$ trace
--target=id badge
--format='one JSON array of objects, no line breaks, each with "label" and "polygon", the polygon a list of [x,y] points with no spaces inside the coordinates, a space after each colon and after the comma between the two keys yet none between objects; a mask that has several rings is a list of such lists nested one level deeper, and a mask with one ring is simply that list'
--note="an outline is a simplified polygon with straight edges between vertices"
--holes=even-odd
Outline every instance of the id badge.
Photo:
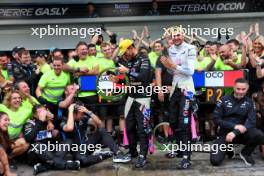
[{"label": "id badge", "polygon": [[40,131],[38,132],[36,140],[38,141],[48,138],[52,138],[52,136],[51,132],[50,132],[46,130],[44,131]]}]

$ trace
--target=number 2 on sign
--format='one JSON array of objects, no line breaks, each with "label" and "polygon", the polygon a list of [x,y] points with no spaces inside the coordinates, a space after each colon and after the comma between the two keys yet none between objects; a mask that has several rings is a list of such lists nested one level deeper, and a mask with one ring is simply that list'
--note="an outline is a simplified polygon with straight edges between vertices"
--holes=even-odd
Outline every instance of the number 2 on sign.
[{"label": "number 2 on sign", "polygon": [[206,92],[207,92],[207,98],[206,100],[210,102],[215,102],[220,100],[223,94],[223,90],[220,88],[208,88]]},{"label": "number 2 on sign", "polygon": [[216,97],[216,101],[220,101],[221,98],[223,93],[222,89],[217,89],[216,92],[217,93]]}]

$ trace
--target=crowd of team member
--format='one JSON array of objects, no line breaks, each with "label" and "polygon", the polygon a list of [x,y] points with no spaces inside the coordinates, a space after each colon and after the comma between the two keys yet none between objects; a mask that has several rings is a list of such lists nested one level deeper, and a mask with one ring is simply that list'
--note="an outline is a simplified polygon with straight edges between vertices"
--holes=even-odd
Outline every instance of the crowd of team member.
[{"label": "crowd of team member", "polygon": [[[148,150],[150,145],[153,126],[161,122],[169,122],[170,126],[162,126],[159,130],[159,137],[162,136],[162,142],[171,142],[175,139],[185,144],[192,140],[191,119],[193,114],[198,114],[198,121],[203,118],[207,119],[210,123],[210,134],[219,137],[215,143],[221,144],[239,141],[246,143],[245,149],[240,154],[241,158],[249,165],[253,165],[254,161],[250,155],[257,145],[261,145],[261,152],[264,157],[263,133],[263,125],[264,87],[262,82],[264,75],[264,39],[259,33],[259,24],[250,25],[249,33],[242,32],[234,39],[230,39],[224,44],[217,41],[207,41],[194,33],[191,37],[185,35],[182,27],[172,27],[170,33],[162,36],[158,39],[152,40],[146,26],[139,37],[134,29],[130,40],[121,38],[117,42],[117,35],[102,26],[103,31],[109,36],[110,41],[105,41],[102,35],[94,35],[89,42],[80,41],[75,48],[70,50],[66,53],[58,48],[51,50],[49,54],[42,51],[30,51],[23,47],[14,47],[11,56],[4,52],[0,52],[0,80],[2,104],[0,104],[0,170],[3,175],[11,176],[16,175],[9,170],[16,169],[16,161],[27,155],[29,164],[33,165],[35,174],[52,169],[67,170],[74,170],[97,163],[109,157],[113,157],[113,162],[128,162],[134,157],[139,157],[134,167],[141,168],[146,166]],[[205,93],[204,89],[195,90],[192,76],[195,72],[229,70],[241,70],[246,70],[248,81],[242,78],[235,81],[234,88],[225,88],[225,95],[217,105],[214,112],[201,108],[197,113],[197,102]],[[134,86],[136,91],[128,93],[115,103],[101,97],[96,90],[85,90],[81,87],[83,76],[98,76],[103,71],[114,68],[116,72],[109,72],[109,79],[117,84],[124,81],[120,76],[126,75],[129,81],[129,86]],[[72,144],[101,145],[110,148],[111,152],[97,152],[89,151],[84,154],[79,151],[51,151],[39,152],[40,144],[51,144],[49,143]],[[178,166],[179,170],[191,167],[191,151],[184,151],[171,152],[165,155],[170,158],[183,157]],[[167,87],[167,93],[160,91],[149,96],[146,92],[138,91],[140,86],[145,88],[149,86]],[[220,153],[211,156],[212,165],[219,165],[225,157],[225,153]],[[122,142],[125,135],[128,139],[128,153],[124,154],[119,148],[127,145]],[[141,150],[137,151],[138,142]],[[247,91],[250,98],[246,97]],[[254,101],[257,105],[255,110]]]}]

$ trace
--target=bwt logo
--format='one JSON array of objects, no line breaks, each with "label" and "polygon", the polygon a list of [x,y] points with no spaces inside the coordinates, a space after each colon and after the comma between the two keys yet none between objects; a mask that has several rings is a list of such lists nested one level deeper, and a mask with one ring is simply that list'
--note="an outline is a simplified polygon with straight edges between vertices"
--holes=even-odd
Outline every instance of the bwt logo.
[{"label": "bwt logo", "polygon": [[115,4],[115,9],[129,9],[129,4]]},{"label": "bwt logo", "polygon": [[206,76],[205,74],[206,78],[223,78],[224,75],[223,72],[206,72]]}]

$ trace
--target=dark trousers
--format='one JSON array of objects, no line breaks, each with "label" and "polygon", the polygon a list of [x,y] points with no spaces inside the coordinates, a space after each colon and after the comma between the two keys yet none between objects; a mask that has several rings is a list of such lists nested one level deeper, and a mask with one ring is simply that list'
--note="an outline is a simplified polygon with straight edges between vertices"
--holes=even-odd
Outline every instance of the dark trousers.
[{"label": "dark trousers", "polygon": [[[89,166],[97,163],[101,161],[102,161],[98,155],[92,155],[91,156],[92,152],[87,150],[88,151],[84,151],[78,150],[79,151],[73,150],[75,151],[57,151],[55,155],[55,157],[62,158],[60,159],[64,160],[67,154],[70,154],[72,158],[72,160],[79,160],[82,167],[85,166]],[[75,145],[78,144],[79,146],[81,145],[77,143],[76,142],[75,140],[71,139],[66,139],[65,141],[61,142],[62,144],[72,146],[74,143]],[[85,145],[89,145],[87,144],[85,143]]]},{"label": "dark trousers", "polygon": [[115,142],[113,138],[104,128],[102,128],[98,129],[95,133],[88,135],[88,137],[87,144],[91,144],[95,145],[97,144],[101,144],[109,148],[110,148],[111,151],[115,154],[119,150],[118,147]]},{"label": "dark trousers", "polygon": [[137,139],[139,140],[140,146],[140,155],[142,155],[146,157],[148,150],[148,136],[144,129],[144,116],[140,110],[140,104],[134,101],[130,109],[126,118],[126,128],[129,144],[129,149],[131,153],[135,153],[137,149],[136,150],[137,144]]},{"label": "dark trousers", "polygon": [[[176,138],[178,144],[181,140],[181,144],[188,145],[188,142],[191,143],[191,128],[190,130],[191,115],[192,101],[186,98],[186,96],[182,93],[180,89],[176,88],[170,99],[169,110],[170,114],[169,115],[169,119],[170,125],[173,131]],[[183,153],[181,154],[190,156],[191,152],[192,151],[190,151],[186,150],[181,152]]]},{"label": "dark trousers", "polygon": [[[117,153],[118,149],[118,148],[113,139],[106,131],[105,129],[101,128],[102,129],[98,129],[95,133],[88,135],[88,140],[86,141],[86,145],[88,145],[88,146],[92,144],[95,146],[97,145],[95,144],[101,144],[109,148],[115,154]],[[81,154],[80,152],[76,152],[75,154],[75,158],[76,160],[80,160],[81,164],[81,166],[88,166],[99,162],[102,160],[98,157],[100,156],[92,155],[91,156],[92,152],[89,152],[85,154]]]},{"label": "dark trousers", "polygon": [[264,110],[262,107],[260,110],[261,118],[256,120],[258,121],[255,123],[257,123],[257,127],[261,130],[262,130],[263,133],[264,131]]},{"label": "dark trousers", "polygon": [[[32,147],[28,152],[28,158],[29,164],[33,165],[39,163],[45,164],[49,169],[60,170],[61,170],[65,169],[66,165],[66,161],[64,158],[58,157],[55,154],[55,152],[48,151],[46,150],[41,153],[40,152],[40,144],[42,143],[35,143],[35,145],[34,150]],[[38,150],[35,150],[36,149]]]},{"label": "dark trousers", "polygon": [[[241,134],[234,138],[233,142],[231,143],[236,144],[244,144],[245,146],[241,152],[245,155],[251,155],[257,145],[264,144],[264,133],[258,129],[256,128],[251,128],[243,134]],[[218,145],[218,151],[210,154],[210,161],[212,165],[217,166],[221,164],[225,158],[227,151],[223,151],[219,149],[221,144],[223,147],[223,145],[227,146],[228,144],[225,139],[226,139],[226,135],[221,135],[214,141],[214,145]]]},{"label": "dark trousers", "polygon": [[[98,129],[96,132],[89,135],[88,136],[88,140],[83,143],[86,145],[87,145],[87,147],[92,144],[94,146],[98,145],[96,144],[101,144],[105,146],[110,148],[110,149],[114,154],[117,153],[118,149],[118,148],[113,139],[106,131],[107,130],[100,128],[102,129]],[[94,152],[93,150],[89,151],[88,150],[84,152],[82,151],[72,151],[70,152],[74,160],[78,160],[81,162],[81,166],[87,166],[98,163],[98,162],[102,161],[99,156],[95,155],[90,155]],[[61,143],[72,145],[73,144],[79,144],[80,146],[80,142],[73,139],[66,139],[66,140]],[[56,153],[56,155],[62,158],[64,158],[68,152],[60,151]]]}]

